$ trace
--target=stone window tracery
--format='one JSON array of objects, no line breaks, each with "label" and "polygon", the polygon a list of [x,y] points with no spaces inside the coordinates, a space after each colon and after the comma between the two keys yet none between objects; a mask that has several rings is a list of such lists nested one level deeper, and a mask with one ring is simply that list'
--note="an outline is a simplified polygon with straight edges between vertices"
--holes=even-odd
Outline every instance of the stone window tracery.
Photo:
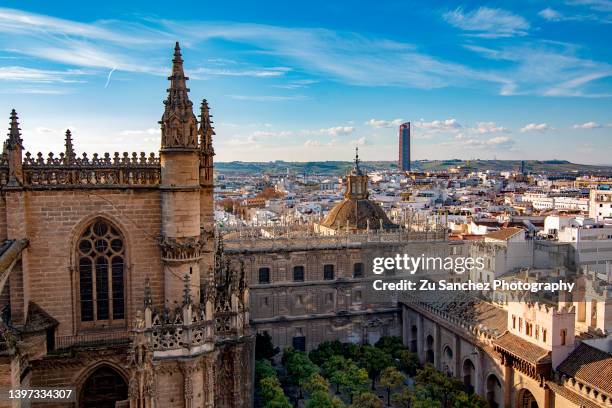
[{"label": "stone window tracery", "polygon": [[77,259],[79,284],[80,322],[98,322],[111,323],[116,320],[125,320],[125,242],[120,232],[104,219],[97,219],[88,226],[80,237],[77,246]]}]

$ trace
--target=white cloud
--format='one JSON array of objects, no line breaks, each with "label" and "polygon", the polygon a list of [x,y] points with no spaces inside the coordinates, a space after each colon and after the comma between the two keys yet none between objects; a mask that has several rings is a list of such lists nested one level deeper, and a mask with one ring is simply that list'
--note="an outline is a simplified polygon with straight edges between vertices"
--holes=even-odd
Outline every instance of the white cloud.
[{"label": "white cloud", "polygon": [[77,70],[66,70],[62,71],[46,70],[37,69],[17,66],[8,66],[4,67],[0,67],[0,80],[5,81],[27,82],[34,83],[71,83],[84,82],[78,79],[79,76],[83,76],[86,72]]},{"label": "white cloud", "polygon": [[573,127],[575,129],[591,129],[600,128],[603,126],[602,125],[592,121],[591,121],[580,124],[574,124]]},{"label": "white cloud", "polygon": [[318,82],[317,80],[305,79],[301,79],[303,80],[296,80],[290,81],[287,83],[279,85],[272,85],[277,88],[288,89],[292,89],[305,88],[307,87]]},{"label": "white cloud", "polygon": [[[489,68],[450,61],[424,51],[412,44],[369,35],[318,28],[301,28],[242,23],[198,21],[174,21],[149,18],[134,21],[108,20],[83,23],[0,7],[0,37],[13,48],[4,49],[8,56],[27,55],[37,62],[42,60],[95,69],[89,75],[107,76],[110,70],[166,76],[169,70],[162,57],[169,56],[171,43],[180,37],[185,49],[205,49],[214,41],[230,41],[244,49],[244,55],[251,53],[265,54],[275,59],[276,67],[254,67],[221,58],[202,60],[203,67],[188,66],[188,71],[207,75],[246,76],[261,78],[284,78],[289,67],[312,78],[304,81],[331,80],[353,85],[403,87],[429,89],[453,86],[483,88],[483,83],[495,85],[501,94],[534,94],[546,96],[607,96],[611,92],[603,86],[595,92],[589,89],[593,82],[612,75],[610,64],[579,57],[575,48],[559,50],[541,47],[536,43],[492,50],[486,57],[504,61]],[[501,9],[482,7],[468,12],[460,9],[445,13],[445,19],[472,35],[491,37],[522,35],[528,31],[530,25],[521,17]],[[230,95],[233,99],[269,102],[307,99],[305,95]],[[297,80],[275,85],[289,90],[308,85]],[[578,0],[593,7],[603,7],[597,1]]]},{"label": "white cloud", "polygon": [[506,46],[495,48],[467,45],[463,46],[485,57],[508,65],[504,78],[499,81],[501,85],[500,94],[505,95],[516,95],[535,94],[543,96],[564,96],[605,97],[611,95],[602,87],[592,87],[595,81],[612,76],[612,65],[580,57],[577,53],[577,47],[570,44],[547,42],[526,45]]},{"label": "white cloud", "polygon": [[323,144],[319,141],[315,140],[307,140],[304,144],[304,146],[310,148],[317,147],[321,147],[322,145]]},{"label": "white cloud", "polygon": [[593,10],[605,12],[612,12],[612,0],[566,0],[566,4],[570,5],[581,6],[586,6]]},{"label": "white cloud", "polygon": [[398,127],[404,122],[403,119],[398,118],[398,119],[391,120],[387,120],[371,119],[370,120],[365,123],[375,128],[385,128]]},{"label": "white cloud", "polygon": [[355,140],[353,143],[359,146],[369,145],[370,144],[368,140],[367,140],[365,136]]},{"label": "white cloud", "polygon": [[233,137],[233,138],[226,141],[225,144],[232,146],[241,146],[250,145],[252,146],[257,144],[258,143],[258,139],[254,135],[250,135],[246,137]]},{"label": "white cloud", "polygon": [[506,132],[510,131],[506,128],[502,126],[497,125],[495,122],[477,122],[476,127],[473,128],[473,131],[479,134],[497,133],[502,132]]},{"label": "white cloud", "polygon": [[275,137],[282,138],[289,136],[290,136],[294,133],[291,131],[253,131],[252,136],[259,138],[263,137],[264,138],[271,138]]},{"label": "white cloud", "polygon": [[279,102],[288,101],[303,100],[308,98],[303,95],[284,96],[278,95],[261,95],[257,96],[243,95],[228,95],[231,99],[238,100],[250,101],[267,102]]},{"label": "white cloud", "polygon": [[[312,139],[307,140],[304,144],[304,147],[313,148],[325,147],[330,148],[337,147],[338,145],[338,140],[334,138],[331,139],[331,140],[323,142],[318,140]],[[352,142],[352,143],[361,144],[365,144],[367,143],[365,139],[366,138],[362,138],[357,140]]]},{"label": "white cloud", "polygon": [[58,132],[54,129],[49,128],[45,127],[37,127],[36,126],[35,131],[37,134],[45,134],[56,133]]},{"label": "white cloud", "polygon": [[[238,69],[219,69],[219,65],[228,64],[225,60],[215,63],[215,67],[207,66],[190,70],[217,75],[282,76],[286,65],[295,65],[302,71],[314,76],[319,75],[329,79],[357,85],[401,86],[427,89],[447,86],[451,84],[470,82],[481,74],[463,65],[445,61],[418,51],[410,44],[348,32],[335,31],[319,28],[287,28],[279,26],[225,22],[185,21],[174,21],[149,18],[134,22],[108,20],[87,24],[14,10],[0,8],[0,32],[13,47],[9,52],[72,65],[163,75],[167,75],[167,67],[153,64],[159,58],[151,58],[151,53],[165,50],[177,38],[181,38],[184,48],[199,46],[208,41],[223,40],[241,44],[245,49],[274,56],[283,61],[280,70],[260,68]],[[295,82],[288,84],[291,88],[303,86],[308,83]]]},{"label": "white cloud", "polygon": [[453,143],[463,146],[465,146],[488,149],[500,147],[506,147],[510,146],[514,144],[514,140],[507,136],[497,136],[487,140],[471,139],[465,139],[461,138]]},{"label": "white cloud", "polygon": [[546,20],[551,21],[560,21],[564,19],[564,16],[559,12],[551,8],[546,8],[538,12],[538,15]]},{"label": "white cloud", "polygon": [[511,138],[507,136],[498,136],[490,139],[485,142],[488,145],[498,145],[507,144],[511,142]]},{"label": "white cloud", "polygon": [[582,21],[590,21],[604,23],[612,23],[612,16],[600,15],[596,13],[580,14],[571,14],[567,15],[560,12],[551,8],[546,8],[537,13],[539,16],[546,20],[550,22]]},{"label": "white cloud", "polygon": [[142,135],[157,136],[161,135],[161,130],[158,128],[148,128],[150,129],[138,130],[124,130],[119,132],[120,137],[121,136],[138,136]]},{"label": "white cloud", "polygon": [[336,126],[329,128],[325,129],[321,129],[321,131],[328,134],[332,136],[346,135],[351,134],[356,130],[353,126]]},{"label": "white cloud", "polygon": [[416,128],[423,129],[429,132],[443,132],[456,131],[462,127],[455,118],[450,118],[445,120],[434,120],[430,122],[420,121],[414,122],[414,125]]},{"label": "white cloud", "polygon": [[195,79],[200,74],[220,76],[250,77],[257,77],[261,78],[270,77],[281,77],[292,69],[285,67],[271,67],[273,68],[252,69],[234,70],[230,69],[210,68],[198,68],[191,71],[190,76]]},{"label": "white cloud", "polygon": [[465,12],[460,8],[446,13],[442,16],[447,22],[456,27],[465,31],[472,33],[471,35],[485,38],[494,38],[518,36],[525,36],[530,27],[529,22],[522,17],[502,9],[481,7],[470,12]]},{"label": "white cloud", "polygon": [[354,133],[356,129],[352,126],[334,126],[327,128],[323,128],[316,130],[302,130],[302,133],[306,135],[327,135],[336,137],[337,136],[348,135]]},{"label": "white cloud", "polygon": [[545,123],[531,123],[526,125],[520,129],[520,132],[524,133],[534,131],[543,132],[541,133],[554,129]]}]

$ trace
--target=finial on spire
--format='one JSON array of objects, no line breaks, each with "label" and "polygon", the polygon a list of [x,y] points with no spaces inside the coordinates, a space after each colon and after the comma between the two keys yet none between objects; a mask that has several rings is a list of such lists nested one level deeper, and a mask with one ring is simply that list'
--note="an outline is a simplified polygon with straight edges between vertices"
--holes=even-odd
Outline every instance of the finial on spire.
[{"label": "finial on spire", "polygon": [[201,150],[208,154],[214,155],[212,144],[212,136],[216,134],[212,125],[213,121],[211,120],[212,116],[210,113],[210,109],[207,100],[203,99],[201,103],[200,110],[200,122],[199,135],[200,139],[199,141]]},{"label": "finial on spire", "polygon": [[175,44],[173,60],[173,69],[172,73],[173,75],[180,72],[182,75],[183,73],[183,60],[182,58],[180,46],[178,40]]},{"label": "finial on spire", "polygon": [[76,156],[74,150],[72,141],[72,137],[70,129],[67,129],[65,133],[65,157],[64,155],[65,164],[71,164],[73,163]]},{"label": "finial on spire", "polygon": [[9,129],[8,138],[6,145],[8,150],[14,150],[18,148],[24,149],[23,148],[21,136],[18,120],[18,116],[16,110],[12,109],[10,117],[11,120]]},{"label": "finial on spire", "polygon": [[356,145],[355,150],[355,155],[353,173],[355,175],[362,175],[362,172],[359,166],[360,161],[358,152],[358,148]]}]

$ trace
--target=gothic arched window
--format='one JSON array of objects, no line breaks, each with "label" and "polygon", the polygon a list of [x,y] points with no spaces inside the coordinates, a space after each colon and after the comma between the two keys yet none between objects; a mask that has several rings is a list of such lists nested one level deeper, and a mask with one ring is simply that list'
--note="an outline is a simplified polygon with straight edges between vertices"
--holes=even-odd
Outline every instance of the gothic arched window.
[{"label": "gothic arched window", "polygon": [[118,230],[105,220],[97,219],[87,227],[79,239],[77,247],[77,259],[79,283],[80,318],[81,322],[100,322],[109,324],[116,320],[125,320],[125,292],[124,288],[125,246],[123,238]]}]

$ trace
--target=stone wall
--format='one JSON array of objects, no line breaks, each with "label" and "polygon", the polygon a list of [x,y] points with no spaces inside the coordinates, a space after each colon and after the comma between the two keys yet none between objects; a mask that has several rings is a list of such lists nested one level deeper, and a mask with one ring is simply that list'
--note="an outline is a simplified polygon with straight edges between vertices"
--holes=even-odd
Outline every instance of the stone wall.
[{"label": "stone wall", "polygon": [[[161,302],[163,288],[158,246],[156,239],[160,231],[160,205],[159,192],[152,190],[86,190],[66,190],[22,191],[25,211],[23,215],[29,243],[23,269],[28,278],[24,285],[30,296],[30,300],[35,302],[60,322],[58,329],[58,335],[72,335],[79,331],[79,323],[75,316],[77,297],[75,257],[76,242],[85,227],[97,217],[103,217],[116,226],[124,236],[127,252],[126,278],[127,322],[136,309],[142,307],[145,277],[151,278],[151,291],[155,302]],[[17,318],[25,300],[23,296],[11,290],[13,315]],[[19,270],[11,274],[11,289],[19,287]],[[15,217],[14,212],[6,212],[0,218]]]}]

